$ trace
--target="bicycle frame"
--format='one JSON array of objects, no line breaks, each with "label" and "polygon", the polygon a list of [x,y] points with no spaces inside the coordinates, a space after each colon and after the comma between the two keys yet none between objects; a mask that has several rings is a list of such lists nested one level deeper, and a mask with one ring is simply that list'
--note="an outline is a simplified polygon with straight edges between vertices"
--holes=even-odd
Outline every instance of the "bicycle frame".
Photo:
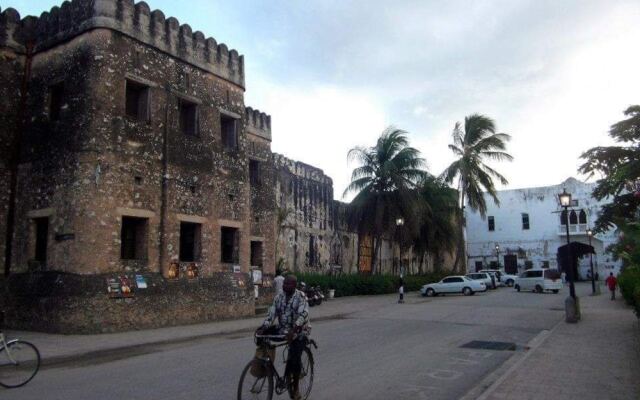
[{"label": "bicycle frame", "polygon": [[16,342],[19,339],[14,339],[7,342],[5,336],[3,332],[0,332],[0,343],[1,345],[0,350],[3,349],[6,351],[7,357],[11,363],[16,364],[17,364],[17,361],[12,357],[9,344]]}]

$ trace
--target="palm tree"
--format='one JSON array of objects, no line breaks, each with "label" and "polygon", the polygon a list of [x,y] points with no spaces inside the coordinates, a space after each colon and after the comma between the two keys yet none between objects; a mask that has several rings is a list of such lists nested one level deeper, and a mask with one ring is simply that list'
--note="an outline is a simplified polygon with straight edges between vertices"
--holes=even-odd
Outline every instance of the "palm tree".
[{"label": "palm tree", "polygon": [[506,152],[506,143],[512,138],[506,133],[496,133],[495,122],[489,117],[479,114],[473,114],[465,117],[464,132],[460,123],[456,123],[453,132],[453,143],[448,146],[458,158],[441,175],[445,182],[450,183],[458,176],[458,181],[460,217],[459,230],[459,249],[454,266],[456,271],[462,254],[464,258],[463,227],[462,221],[465,199],[471,210],[478,211],[484,219],[487,210],[483,191],[487,192],[498,206],[499,204],[493,179],[497,178],[502,185],[508,184],[507,179],[495,170],[485,164],[485,160],[502,161],[510,161],[514,158]]},{"label": "palm tree", "polygon": [[345,190],[343,197],[353,192],[357,194],[347,208],[347,223],[360,234],[369,235],[374,239],[374,245],[372,273],[376,272],[377,261],[383,235],[390,236],[396,228],[395,221],[398,217],[403,217],[408,223],[402,228],[410,230],[414,229],[418,224],[412,224],[413,218],[409,218],[418,206],[419,200],[415,187],[425,177],[425,160],[420,157],[419,151],[409,145],[405,131],[390,126],[383,131],[375,146],[368,148],[358,146],[350,150],[348,154],[349,161],[357,161],[361,165],[352,171],[351,182]]},{"label": "palm tree", "polygon": [[442,264],[442,257],[445,252],[453,252],[456,246],[458,233],[456,228],[459,210],[457,206],[457,191],[451,188],[443,181],[429,174],[420,184],[418,189],[423,203],[419,230],[413,241],[414,253],[421,258],[420,272],[424,272],[422,268],[426,254],[432,254],[435,266]]}]

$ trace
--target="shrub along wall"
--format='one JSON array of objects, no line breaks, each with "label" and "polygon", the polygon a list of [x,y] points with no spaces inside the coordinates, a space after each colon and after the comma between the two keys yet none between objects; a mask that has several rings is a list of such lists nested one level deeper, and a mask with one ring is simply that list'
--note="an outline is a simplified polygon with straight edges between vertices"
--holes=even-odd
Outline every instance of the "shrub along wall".
[{"label": "shrub along wall", "polygon": [[[359,275],[359,274],[332,276],[308,273],[297,273],[298,282],[302,281],[311,286],[320,286],[324,293],[329,289],[335,289],[335,297],[358,295],[372,295],[385,294],[397,292],[400,278],[394,275]],[[441,278],[450,273],[442,272],[422,275],[413,275],[404,277],[405,291],[415,291],[425,284],[439,281]]]},{"label": "shrub along wall", "polygon": [[640,318],[640,267],[635,266],[625,268],[619,277],[618,282],[622,295],[627,303],[635,308],[636,315]]}]

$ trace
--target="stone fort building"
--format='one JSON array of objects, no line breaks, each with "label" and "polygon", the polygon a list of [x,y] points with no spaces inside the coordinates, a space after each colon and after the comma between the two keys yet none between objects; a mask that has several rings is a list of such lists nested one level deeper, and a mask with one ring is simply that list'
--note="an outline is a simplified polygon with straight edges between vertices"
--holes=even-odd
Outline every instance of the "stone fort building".
[{"label": "stone fort building", "polygon": [[[356,233],[348,232],[340,216],[345,206],[333,200],[332,180],[318,169],[271,152],[271,117],[244,104],[245,73],[243,56],[191,27],[133,0],[73,0],[38,16],[21,18],[15,9],[0,12],[0,257],[6,278],[5,308],[14,309],[14,326],[63,331],[92,331],[126,329],[253,314],[253,293],[248,272],[260,268],[267,283],[275,270],[276,259],[292,270],[327,271],[334,264],[349,272],[370,271],[371,251]],[[150,287],[137,293],[134,301],[125,303],[106,299],[105,279],[122,274],[144,275]],[[180,265],[179,279],[194,265],[199,279],[168,284],[174,265]],[[383,269],[390,269],[394,262],[394,244],[388,242],[381,253]],[[25,314],[38,314],[37,323],[19,319]],[[38,307],[25,300],[38,298]],[[53,277],[42,271],[57,271]]]}]

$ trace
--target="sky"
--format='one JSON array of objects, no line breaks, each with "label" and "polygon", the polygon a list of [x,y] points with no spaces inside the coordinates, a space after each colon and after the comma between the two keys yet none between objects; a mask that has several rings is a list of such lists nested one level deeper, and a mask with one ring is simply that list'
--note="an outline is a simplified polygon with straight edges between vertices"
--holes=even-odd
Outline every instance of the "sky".
[{"label": "sky", "polygon": [[[611,124],[624,118],[622,111],[632,104],[640,104],[640,0],[425,1],[376,0],[236,1],[191,0],[187,3],[170,0],[148,0],[151,9],[161,9],[167,17],[172,16],[244,55],[246,76],[245,104],[272,115],[272,150],[320,168],[333,179],[335,199],[341,199],[355,164],[347,162],[347,151],[355,146],[373,146],[383,129],[391,124],[408,132],[411,145],[421,151],[431,173],[438,175],[455,159],[448,149],[454,124],[475,112],[494,118],[499,131],[512,135],[507,151],[515,157],[512,163],[490,164],[509,179],[508,189],[559,184],[570,176],[585,180],[577,172],[582,152],[592,147],[612,144],[607,134]],[[0,4],[1,8],[14,7],[24,16],[37,15],[60,2],[49,0],[8,0]]]}]

